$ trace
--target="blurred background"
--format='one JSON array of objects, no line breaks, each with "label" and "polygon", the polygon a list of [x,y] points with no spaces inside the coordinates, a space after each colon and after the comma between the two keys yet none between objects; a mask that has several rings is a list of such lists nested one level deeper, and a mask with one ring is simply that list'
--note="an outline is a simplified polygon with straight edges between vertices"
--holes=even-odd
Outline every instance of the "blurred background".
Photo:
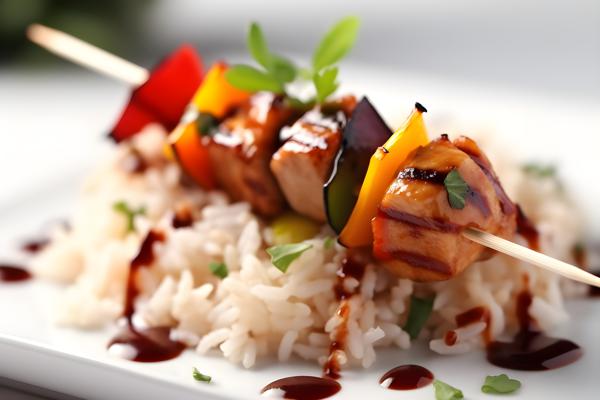
[{"label": "blurred background", "polygon": [[[94,1],[62,0],[0,0],[0,140],[0,179],[4,189],[0,199],[0,205],[19,203],[17,195],[36,186],[41,192],[85,172],[93,162],[99,143],[119,114],[131,90],[125,85],[65,61],[25,40],[24,32],[29,23],[39,22],[74,35],[148,68],[184,41],[200,50],[206,65],[221,57],[233,62],[247,60],[245,37],[250,21],[260,21],[272,49],[306,62],[321,35],[338,19],[351,13],[361,17],[362,24],[357,45],[341,67],[341,81],[358,94],[368,93],[393,126],[407,114],[416,99],[427,105],[435,133],[455,126],[469,133],[467,121],[477,121],[498,138],[504,138],[511,151],[524,153],[523,157],[546,160],[560,165],[561,174],[572,176],[567,185],[587,187],[578,167],[595,168],[596,146],[581,146],[582,142],[600,143],[600,0],[366,0],[306,0],[299,2],[275,0],[116,0]],[[600,196],[600,188],[592,187],[582,200],[590,210]]]},{"label": "blurred background", "polygon": [[300,2],[269,0],[226,0],[214,1],[192,0],[110,0],[101,2],[70,0],[0,0],[0,61],[3,74],[15,69],[25,68],[37,72],[71,66],[28,43],[23,35],[25,27],[31,22],[40,22],[66,31],[139,63],[149,65],[183,41],[193,43],[209,61],[225,53],[244,52],[244,33],[250,21],[256,20],[262,23],[273,46],[296,54],[310,51],[324,30],[336,19],[345,14],[361,15],[363,22],[360,40],[350,59],[379,65],[384,64],[408,70],[550,93],[555,95],[593,97],[600,91],[600,2],[596,0],[423,0],[419,1],[353,0],[307,0]]}]

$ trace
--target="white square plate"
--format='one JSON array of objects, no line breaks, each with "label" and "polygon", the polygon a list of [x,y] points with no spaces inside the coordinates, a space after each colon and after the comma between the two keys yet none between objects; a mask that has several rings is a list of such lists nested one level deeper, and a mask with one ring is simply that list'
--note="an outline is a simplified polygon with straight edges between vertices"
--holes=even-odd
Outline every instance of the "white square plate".
[{"label": "white square plate", "polygon": [[[0,376],[87,399],[256,399],[262,387],[275,379],[292,375],[319,375],[321,369],[316,365],[299,361],[281,364],[264,360],[251,370],[245,370],[218,357],[199,356],[190,350],[175,360],[152,364],[134,363],[109,357],[105,349],[111,330],[87,332],[58,328],[52,324],[51,305],[60,288],[36,280],[20,284],[0,284]],[[485,90],[392,72],[355,67],[348,70],[343,79],[358,84],[347,87],[356,93],[365,93],[395,127],[408,112],[416,99],[427,106],[431,135],[448,131],[468,133],[471,129],[485,129],[502,138],[502,144],[523,160],[528,158],[549,160],[559,164],[567,187],[574,195],[580,211],[588,214],[590,238],[599,238],[600,222],[596,204],[600,198],[600,187],[597,182],[600,117],[597,104],[559,102],[489,89]],[[600,302],[588,299],[568,303],[571,321],[555,334],[574,340],[584,348],[584,358],[571,366],[547,372],[506,371],[488,364],[482,351],[460,356],[438,356],[428,351],[422,342],[409,351],[380,350],[376,364],[368,370],[354,369],[343,372],[342,389],[336,399],[395,398],[433,399],[432,386],[405,393],[382,389],[378,384],[379,377],[390,368],[405,363],[420,364],[433,371],[436,377],[462,389],[468,399],[493,398],[479,391],[485,375],[505,373],[522,381],[523,387],[513,398],[544,399],[597,398],[596,379],[600,364]],[[90,157],[76,156],[78,150],[65,145],[60,153],[44,151],[34,139],[29,145],[39,153],[37,160],[43,165],[24,186],[14,176],[11,182],[15,190],[0,199],[0,261],[18,260],[23,256],[14,251],[20,239],[34,236],[46,221],[68,216],[83,174],[100,158],[101,139],[81,129],[86,125],[75,117],[70,123],[65,116],[66,125],[60,139],[62,143],[74,140]],[[213,383],[205,384],[194,381],[190,372],[194,366],[213,377]],[[23,138],[17,138],[12,141],[14,157],[26,156]],[[24,114],[24,104],[12,104],[9,110],[13,123]],[[48,86],[37,101],[41,103],[53,88]],[[6,171],[15,171],[5,162],[0,165]],[[27,121],[33,133],[35,122]],[[20,171],[23,177],[29,177],[26,171]],[[11,138],[3,142],[9,147]],[[53,169],[53,165],[61,165],[61,169]],[[86,87],[81,94],[92,90]]]}]

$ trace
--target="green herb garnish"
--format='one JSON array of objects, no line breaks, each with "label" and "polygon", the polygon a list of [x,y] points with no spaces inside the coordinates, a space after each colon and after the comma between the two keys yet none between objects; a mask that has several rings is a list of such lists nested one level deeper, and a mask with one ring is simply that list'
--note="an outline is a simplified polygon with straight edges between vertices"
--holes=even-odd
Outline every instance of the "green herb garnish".
[{"label": "green herb garnish", "polygon": [[118,201],[113,204],[113,210],[124,215],[127,221],[127,232],[135,232],[135,217],[139,215],[145,215],[146,211],[146,208],[142,206],[137,209],[134,209],[130,206],[124,201]]},{"label": "green herb garnish", "polygon": [[227,278],[228,274],[228,269],[226,264],[221,262],[222,263],[214,262],[210,262],[208,266],[213,275],[221,279]]},{"label": "green herb garnish", "polygon": [[448,194],[448,200],[452,208],[457,209],[464,209],[466,200],[465,199],[468,192],[469,187],[463,179],[459,172],[455,169],[451,170],[444,180],[444,185]]},{"label": "green herb garnish", "polygon": [[333,237],[330,236],[326,237],[323,243],[324,248],[327,250],[332,249],[335,244],[335,240],[337,240]]},{"label": "green herb garnish", "polygon": [[270,52],[265,38],[261,28],[257,23],[252,23],[249,30],[247,40],[247,44],[249,51],[252,56],[263,69],[260,69],[246,65],[236,65],[230,68],[226,73],[226,78],[230,84],[243,90],[254,92],[263,90],[272,92],[277,94],[281,94],[285,92],[284,85],[294,80],[297,75],[297,70],[295,66],[292,62],[281,56]]},{"label": "green herb garnish", "polygon": [[428,320],[433,308],[433,298],[420,298],[413,295],[411,298],[409,312],[406,323],[403,328],[410,336],[411,339],[416,339],[427,321]]},{"label": "green herb garnish", "polygon": [[[338,68],[333,65],[340,61],[350,50],[354,44],[360,23],[357,17],[347,17],[338,22],[323,38],[314,52],[311,68],[298,68],[294,63],[282,56],[272,53],[269,49],[263,31],[257,23],[252,23],[248,32],[247,45],[250,53],[255,61],[259,64],[260,68],[247,65],[235,65],[226,72],[226,78],[230,84],[240,89],[253,92],[258,91],[267,91],[284,95],[291,106],[299,108],[310,108],[316,103],[323,103],[332,94],[336,91],[339,85],[337,81]],[[295,98],[286,92],[286,85],[296,80],[312,80],[316,91],[316,98],[304,102]]]},{"label": "green herb garnish", "polygon": [[459,400],[464,398],[462,391],[458,389],[439,380],[434,380],[433,385],[435,392],[435,396],[436,400]]},{"label": "green herb garnish", "polygon": [[506,374],[502,374],[497,376],[487,376],[483,385],[481,389],[483,393],[500,394],[506,394],[513,393],[521,387],[521,382],[515,379],[510,379]]},{"label": "green herb garnish", "polygon": [[539,178],[545,178],[556,177],[556,166],[549,164],[545,165],[536,163],[528,163],[522,166],[523,172],[530,174]]},{"label": "green herb garnish", "polygon": [[301,243],[297,243],[295,244],[287,244],[269,247],[266,251],[271,257],[272,264],[277,268],[284,273],[286,272],[292,262],[298,258],[302,253],[313,247],[313,244]]},{"label": "green herb garnish", "polygon": [[197,368],[195,367],[194,366],[192,374],[193,378],[197,381],[208,383],[210,383],[212,379],[211,376],[205,375],[199,372]]},{"label": "green herb garnish", "polygon": [[318,103],[323,103],[325,99],[335,92],[339,86],[339,83],[336,81],[338,72],[338,67],[331,67],[315,73],[313,77],[313,82],[317,93],[316,96]]},{"label": "green herb garnish", "polygon": [[198,131],[201,136],[212,135],[217,128],[219,123],[218,119],[210,113],[204,112],[199,112],[196,121],[196,126]]},{"label": "green herb garnish", "polygon": [[334,26],[322,39],[314,53],[312,63],[313,71],[319,71],[336,63],[342,59],[351,49],[354,45],[360,24],[359,18],[350,16],[343,19]]}]

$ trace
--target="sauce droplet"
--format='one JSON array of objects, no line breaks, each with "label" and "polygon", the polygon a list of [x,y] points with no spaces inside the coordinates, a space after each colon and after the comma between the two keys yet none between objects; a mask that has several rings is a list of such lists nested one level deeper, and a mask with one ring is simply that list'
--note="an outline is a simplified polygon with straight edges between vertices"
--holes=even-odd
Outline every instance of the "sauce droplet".
[{"label": "sauce droplet", "polygon": [[23,251],[30,254],[35,254],[39,252],[45,248],[50,242],[50,240],[46,238],[41,238],[39,239],[33,239],[25,241],[21,246],[22,251]]},{"label": "sauce droplet", "polygon": [[111,341],[108,347],[110,351],[115,351],[115,346],[123,346],[122,353],[125,354],[124,358],[138,362],[156,362],[168,360],[177,357],[182,353],[186,346],[182,343],[174,341],[170,339],[170,327],[133,328],[129,323],[126,328],[122,329]]},{"label": "sauce droplet", "polygon": [[315,400],[324,399],[333,396],[341,390],[341,386],[337,381],[327,378],[323,378],[311,376],[294,376],[277,380],[268,384],[261,390],[261,394],[271,390],[278,390],[283,392],[283,398],[297,400]]},{"label": "sauce droplet", "polygon": [[12,283],[25,281],[31,279],[32,275],[25,269],[19,266],[15,265],[0,265],[0,282],[10,282]]},{"label": "sauce droplet", "polygon": [[434,375],[426,368],[416,365],[403,365],[394,368],[384,374],[379,381],[380,385],[386,388],[394,390],[411,390],[420,388],[428,385],[434,380]]}]

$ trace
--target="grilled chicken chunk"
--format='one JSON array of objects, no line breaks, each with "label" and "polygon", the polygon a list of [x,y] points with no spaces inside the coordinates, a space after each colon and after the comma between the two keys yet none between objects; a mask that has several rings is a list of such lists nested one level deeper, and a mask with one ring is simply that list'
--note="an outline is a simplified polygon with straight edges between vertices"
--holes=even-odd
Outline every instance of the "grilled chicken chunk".
[{"label": "grilled chicken chunk", "polygon": [[285,201],[271,172],[269,164],[272,155],[278,147],[280,129],[297,117],[295,111],[284,104],[281,99],[270,93],[260,93],[255,95],[231,117],[222,122],[210,141],[208,147],[210,157],[218,183],[233,199],[249,202],[257,213],[267,217],[275,216],[281,212],[285,206]]},{"label": "grilled chicken chunk", "polygon": [[281,136],[282,140],[287,140],[273,156],[270,165],[272,171],[290,206],[297,212],[323,223],[326,219],[323,195],[323,186],[331,174],[334,159],[342,142],[342,135],[346,122],[356,103],[356,99],[352,96],[348,96],[335,103],[330,104],[310,110],[291,126],[282,129]]},{"label": "grilled chicken chunk", "polygon": [[[516,229],[516,207],[506,195],[495,174],[488,159],[471,139],[462,136],[452,143],[445,134],[441,137],[412,153],[401,168],[397,178],[390,186],[380,205],[377,216],[372,223],[374,238],[373,250],[376,257],[385,261],[386,266],[397,276],[418,281],[436,281],[448,279],[460,273],[473,262],[492,256],[492,252],[462,236],[461,232],[467,227],[474,227],[505,238],[512,238]],[[445,177],[453,169],[457,170],[469,188],[464,209],[451,208],[444,182]]]}]

